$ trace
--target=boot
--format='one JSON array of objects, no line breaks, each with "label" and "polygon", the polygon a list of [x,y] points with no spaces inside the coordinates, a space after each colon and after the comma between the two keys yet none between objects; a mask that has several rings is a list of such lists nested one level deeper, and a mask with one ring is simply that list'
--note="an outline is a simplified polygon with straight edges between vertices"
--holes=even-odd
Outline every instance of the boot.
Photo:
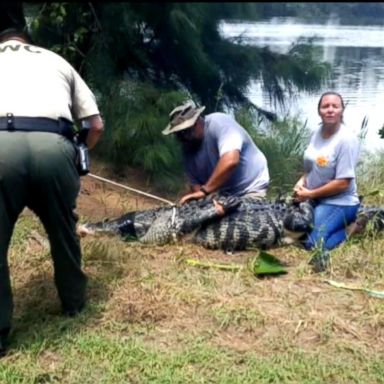
[{"label": "boot", "polygon": [[6,355],[8,343],[8,335],[10,331],[8,328],[7,329],[1,330],[0,333],[0,358],[4,357]]},{"label": "boot", "polygon": [[74,307],[62,306],[62,313],[64,316],[71,317],[75,317],[81,313],[85,307],[85,302],[84,302],[79,305],[80,306]]}]

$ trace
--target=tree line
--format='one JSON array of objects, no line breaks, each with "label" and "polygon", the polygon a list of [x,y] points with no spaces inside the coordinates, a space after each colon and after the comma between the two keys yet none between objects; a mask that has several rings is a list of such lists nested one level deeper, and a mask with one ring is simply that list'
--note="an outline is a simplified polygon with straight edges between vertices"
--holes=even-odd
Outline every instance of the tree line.
[{"label": "tree line", "polygon": [[[279,123],[274,115],[251,102],[247,96],[247,90],[251,80],[259,81],[267,94],[278,103],[284,103],[285,94],[298,90],[317,91],[326,79],[330,69],[328,64],[320,60],[319,52],[311,45],[302,41],[294,44],[286,54],[275,53],[268,49],[248,45],[239,37],[235,40],[225,39],[220,32],[220,22],[228,19],[253,17],[256,21],[267,13],[266,3],[145,3],[127,2],[49,3],[24,3],[34,43],[54,50],[69,60],[91,86],[97,96],[106,124],[106,132],[102,143],[96,151],[97,155],[109,161],[116,170],[127,165],[140,167],[147,172],[149,181],[165,183],[170,187],[179,185],[182,177],[178,147],[174,141],[161,136],[161,130],[167,123],[168,113],[174,106],[187,98],[191,98],[201,105],[206,105],[206,112],[221,111],[230,111],[237,115],[256,140],[267,141]],[[279,148],[274,148],[270,154],[276,158]]]}]

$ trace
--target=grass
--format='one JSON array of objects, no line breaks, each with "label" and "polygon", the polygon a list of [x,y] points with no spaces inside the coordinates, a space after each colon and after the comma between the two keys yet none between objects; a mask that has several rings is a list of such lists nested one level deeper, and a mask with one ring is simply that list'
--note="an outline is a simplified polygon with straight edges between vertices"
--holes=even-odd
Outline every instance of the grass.
[{"label": "grass", "polygon": [[380,355],[367,355],[363,349],[339,346],[337,355],[329,354],[326,348],[318,348],[312,351],[308,351],[292,346],[290,340],[270,339],[270,350],[263,354],[251,351],[240,352],[210,344],[210,335],[195,337],[184,335],[180,340],[183,345],[177,349],[153,348],[139,330],[130,330],[127,335],[122,335],[120,327],[110,327],[101,331],[86,329],[86,319],[87,315],[83,315],[79,325],[70,324],[65,330],[53,331],[54,322],[28,342],[28,346],[16,345],[20,351],[6,362],[0,372],[0,380],[5,383],[140,383],[322,383],[334,382],[341,383],[380,383],[383,371],[382,361]]},{"label": "grass", "polygon": [[[44,231],[35,216],[26,213],[18,220],[9,254],[15,303],[14,324],[9,354],[0,361],[0,383],[66,383],[232,383],[384,383],[384,369],[384,301],[361,292],[338,289],[323,282],[325,278],[384,291],[383,266],[384,240],[381,236],[352,239],[333,252],[331,271],[321,274],[312,274],[307,264],[308,253],[293,246],[272,250],[273,254],[287,265],[288,275],[259,279],[245,269],[234,272],[192,267],[184,262],[188,258],[221,263],[233,262],[245,265],[248,259],[255,255],[255,250],[229,255],[185,243],[169,246],[145,246],[134,242],[126,243],[110,237],[86,238],[82,240],[84,269],[89,277],[88,305],[83,313],[75,319],[62,317],[53,281],[49,248]],[[83,192],[78,202],[82,219],[100,214],[104,216],[148,206],[149,202],[141,202],[121,191],[108,190],[83,178]]]}]

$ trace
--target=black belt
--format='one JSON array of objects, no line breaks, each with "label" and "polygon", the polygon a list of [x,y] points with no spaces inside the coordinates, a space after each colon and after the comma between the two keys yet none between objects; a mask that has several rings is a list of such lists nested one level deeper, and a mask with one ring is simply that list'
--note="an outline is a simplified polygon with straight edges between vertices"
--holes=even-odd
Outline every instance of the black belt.
[{"label": "black belt", "polygon": [[25,117],[13,116],[13,114],[7,114],[7,117],[0,117],[0,130],[13,131],[32,131],[47,132],[56,133],[62,135],[72,141],[75,134],[73,124],[70,120],[64,118],[60,118],[57,120],[49,118],[43,117]]}]

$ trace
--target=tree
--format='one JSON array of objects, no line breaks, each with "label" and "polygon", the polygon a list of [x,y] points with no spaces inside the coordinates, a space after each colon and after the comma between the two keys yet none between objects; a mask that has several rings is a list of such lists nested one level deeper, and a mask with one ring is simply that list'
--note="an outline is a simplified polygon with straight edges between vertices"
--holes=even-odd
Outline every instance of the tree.
[{"label": "tree", "polygon": [[107,129],[102,144],[96,148],[96,153],[112,161],[117,167],[128,164],[140,167],[148,172],[150,181],[180,186],[181,175],[180,158],[173,139],[165,141],[161,133],[167,122],[167,113],[186,98],[193,98],[199,104],[204,104],[208,113],[217,110],[238,110],[243,108],[256,110],[258,115],[273,120],[277,116],[252,104],[246,95],[251,80],[259,80],[272,99],[284,103],[285,91],[293,92],[297,89],[316,90],[328,74],[328,65],[319,61],[316,49],[304,42],[297,42],[286,55],[248,45],[239,37],[233,40],[224,39],[220,31],[220,24],[223,19],[236,15],[240,18],[246,13],[256,17],[261,9],[255,4],[215,3],[106,3],[100,2],[78,3],[28,3],[33,37],[37,43],[52,49],[66,57],[80,72],[96,93],[105,118]]},{"label": "tree", "polygon": [[304,90],[313,90],[318,88],[326,77],[329,69],[326,63],[319,62],[316,52],[310,45],[300,44],[296,46],[287,54],[280,54],[244,44],[242,40],[231,41],[224,39],[220,33],[220,22],[232,12],[240,16],[242,12],[252,12],[257,15],[257,6],[229,3],[89,3],[44,3],[38,15],[35,19],[34,29],[36,40],[61,49],[61,53],[69,59],[101,88],[105,89],[106,79],[128,77],[149,80],[157,86],[167,88],[186,89],[210,110],[237,107],[251,104],[245,93],[251,79],[260,80],[265,90],[279,102],[283,102],[284,89],[290,89],[294,86]]}]

